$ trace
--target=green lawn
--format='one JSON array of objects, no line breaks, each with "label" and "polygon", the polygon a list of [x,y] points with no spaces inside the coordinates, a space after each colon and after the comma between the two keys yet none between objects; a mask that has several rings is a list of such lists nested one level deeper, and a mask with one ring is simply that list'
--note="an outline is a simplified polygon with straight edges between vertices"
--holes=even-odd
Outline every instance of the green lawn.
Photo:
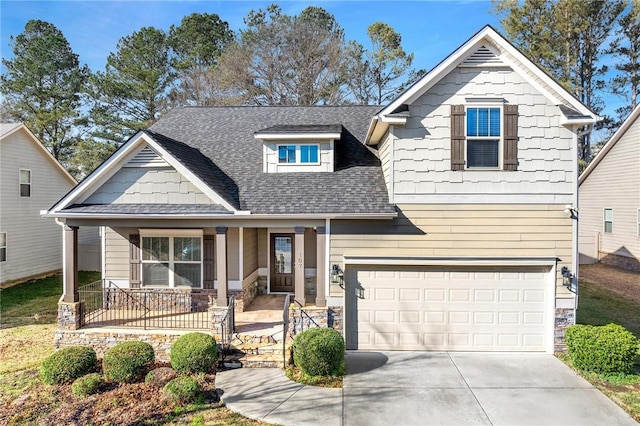
[{"label": "green lawn", "polygon": [[[35,324],[42,324],[55,323],[57,318],[57,304],[62,294],[62,275],[55,275],[43,279],[33,280],[4,289],[0,290],[0,327],[4,328]],[[100,280],[100,272],[86,271],[79,271],[79,281],[80,285]]]},{"label": "green lawn", "polygon": [[602,287],[582,280],[580,284],[578,305],[576,322],[579,324],[596,325],[605,325],[609,323],[616,323],[622,325],[634,334],[638,338],[640,338],[640,304],[613,293]]}]

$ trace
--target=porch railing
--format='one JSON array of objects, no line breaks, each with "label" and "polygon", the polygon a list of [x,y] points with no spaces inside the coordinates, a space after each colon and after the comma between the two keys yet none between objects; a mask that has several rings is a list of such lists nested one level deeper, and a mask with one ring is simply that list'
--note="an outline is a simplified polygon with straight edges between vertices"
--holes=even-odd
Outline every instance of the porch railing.
[{"label": "porch railing", "polygon": [[121,288],[111,281],[97,281],[78,288],[80,300],[84,301],[84,325],[96,327],[127,327],[149,329],[210,329],[210,318],[206,295],[192,293],[188,290],[182,291],[167,291],[163,289],[131,289]]},{"label": "porch railing", "polygon": [[227,310],[224,317],[221,322],[221,329],[222,345],[223,355],[225,355],[230,351],[231,343],[235,329],[235,295],[231,294],[229,298],[228,303]]}]

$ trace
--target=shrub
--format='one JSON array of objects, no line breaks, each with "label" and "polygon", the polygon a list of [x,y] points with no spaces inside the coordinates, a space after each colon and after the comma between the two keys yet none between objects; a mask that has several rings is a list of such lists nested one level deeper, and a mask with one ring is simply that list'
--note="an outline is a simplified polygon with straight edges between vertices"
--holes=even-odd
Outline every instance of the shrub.
[{"label": "shrub", "polygon": [[168,382],[163,388],[163,392],[170,397],[173,401],[181,403],[187,403],[195,401],[198,397],[202,395],[203,391],[202,387],[198,381],[194,378],[189,376],[181,376],[183,377],[178,377]]},{"label": "shrub", "polygon": [[97,373],[92,373],[87,375],[86,375],[79,378],[74,381],[71,388],[72,392],[74,395],[83,397],[97,393],[104,384],[104,381],[101,375]]},{"label": "shrub", "polygon": [[103,359],[103,371],[105,378],[109,381],[124,383],[132,383],[141,380],[145,375],[149,366],[153,363],[155,356],[154,351],[151,345],[145,342],[137,341],[128,341],[116,345],[106,352]]},{"label": "shrub", "polygon": [[177,339],[175,343],[172,345],[170,353],[171,365],[178,373],[206,373],[213,367],[217,359],[217,347],[215,339],[211,336],[204,333],[195,332],[186,334]]},{"label": "shrub", "polygon": [[569,327],[566,332],[566,340],[569,357],[573,365],[577,369],[599,373],[626,373],[631,370],[639,349],[638,340],[625,328],[616,324],[609,324],[604,326],[576,325]]},{"label": "shrub", "polygon": [[46,358],[43,362],[40,371],[40,375],[43,382],[47,384],[57,384],[70,383],[78,378],[96,370],[98,365],[97,357],[95,352],[92,348],[85,346],[69,346],[61,349]]},{"label": "shrub", "polygon": [[146,375],[145,379],[145,383],[149,384],[155,387],[160,388],[164,387],[168,382],[176,378],[178,375],[172,368],[168,367],[160,367],[151,371]]},{"label": "shrub", "polygon": [[345,349],[344,341],[340,333],[331,328],[311,328],[297,335],[294,341],[293,348],[294,363],[298,367],[305,373],[313,376],[341,374],[341,369],[344,363]]}]

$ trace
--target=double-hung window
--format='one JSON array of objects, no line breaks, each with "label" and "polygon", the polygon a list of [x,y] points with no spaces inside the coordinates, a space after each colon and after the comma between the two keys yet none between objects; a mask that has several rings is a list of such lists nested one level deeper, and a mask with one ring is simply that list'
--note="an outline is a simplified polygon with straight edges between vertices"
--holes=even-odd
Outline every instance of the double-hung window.
[{"label": "double-hung window", "polygon": [[26,169],[19,169],[19,189],[21,197],[31,197],[31,171]]},{"label": "double-hung window", "polygon": [[278,162],[281,164],[318,164],[319,158],[319,145],[313,144],[295,145],[278,145]]},{"label": "double-hung window", "polygon": [[604,232],[607,233],[612,233],[613,223],[613,210],[610,208],[605,208],[604,211],[603,215],[604,223]]},{"label": "double-hung window", "polygon": [[0,232],[0,262],[5,262],[7,258],[7,236],[6,232]]},{"label": "double-hung window", "polygon": [[496,168],[500,167],[500,156],[502,135],[501,120],[502,112],[500,107],[467,107],[466,112],[466,168]]},{"label": "double-hung window", "polygon": [[173,235],[162,235],[157,231],[141,231],[142,260],[142,282],[144,286],[161,287],[181,287],[202,288],[202,233],[198,231],[193,232],[187,231],[181,231]]}]

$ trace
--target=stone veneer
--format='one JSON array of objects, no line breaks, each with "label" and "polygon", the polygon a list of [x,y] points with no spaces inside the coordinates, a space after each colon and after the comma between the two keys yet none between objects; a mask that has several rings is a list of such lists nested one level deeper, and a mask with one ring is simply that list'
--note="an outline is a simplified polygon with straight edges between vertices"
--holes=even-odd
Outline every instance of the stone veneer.
[{"label": "stone veneer", "polygon": [[307,329],[315,327],[332,327],[344,335],[343,324],[343,307],[310,307],[308,306],[303,309],[297,306],[291,306],[289,313],[289,333],[291,337]]},{"label": "stone veneer", "polygon": [[565,340],[565,336],[566,328],[575,324],[575,318],[574,309],[562,308],[556,308],[555,315],[554,338],[554,353],[566,353],[567,350]]},{"label": "stone veneer", "polygon": [[84,301],[78,302],[58,302],[58,328],[65,330],[76,330],[80,328],[84,325]]}]

